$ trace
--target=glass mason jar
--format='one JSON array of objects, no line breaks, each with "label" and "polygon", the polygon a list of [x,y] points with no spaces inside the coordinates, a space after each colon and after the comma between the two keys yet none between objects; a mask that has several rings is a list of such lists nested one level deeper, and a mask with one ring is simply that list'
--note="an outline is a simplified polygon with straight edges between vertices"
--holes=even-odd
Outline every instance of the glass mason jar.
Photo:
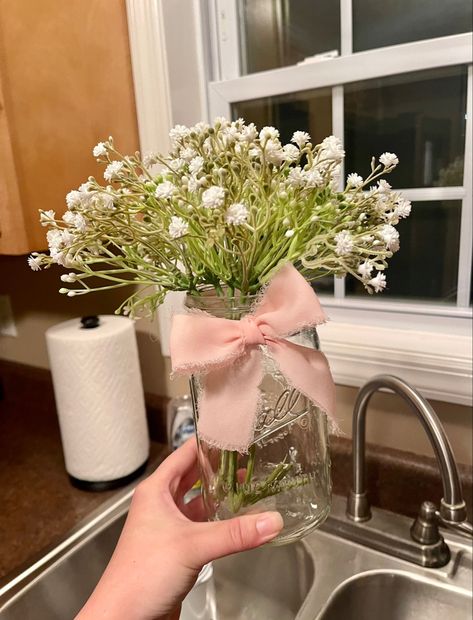
[{"label": "glass mason jar", "polygon": [[[262,405],[256,421],[255,435],[247,455],[206,445],[202,440],[197,443],[204,502],[209,520],[221,520],[248,513],[276,510],[283,516],[284,524],[282,531],[270,544],[277,545],[288,543],[301,538],[324,521],[330,511],[331,499],[331,482],[327,416],[306,397],[290,385],[268,353],[266,345],[258,345],[262,351],[263,379],[259,387],[262,395]],[[235,297],[217,296],[212,289],[199,296],[187,295],[186,306],[204,311],[219,318],[238,320],[250,312],[257,296]],[[290,341],[319,350],[319,340],[315,328],[310,328],[290,337]],[[197,376],[191,376],[190,384],[195,420],[197,427],[199,414],[197,399],[201,387]]]}]

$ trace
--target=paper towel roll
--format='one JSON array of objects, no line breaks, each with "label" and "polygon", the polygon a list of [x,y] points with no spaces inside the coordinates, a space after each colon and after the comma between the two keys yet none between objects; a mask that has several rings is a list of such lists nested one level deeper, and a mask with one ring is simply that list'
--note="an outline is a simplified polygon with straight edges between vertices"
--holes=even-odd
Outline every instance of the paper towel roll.
[{"label": "paper towel roll", "polygon": [[101,316],[99,326],[89,329],[83,328],[79,319],[73,319],[49,328],[46,333],[46,337],[67,472],[78,481],[99,482],[112,481],[129,475],[145,463],[149,454],[149,443],[144,398],[134,325],[132,319],[116,316]]}]

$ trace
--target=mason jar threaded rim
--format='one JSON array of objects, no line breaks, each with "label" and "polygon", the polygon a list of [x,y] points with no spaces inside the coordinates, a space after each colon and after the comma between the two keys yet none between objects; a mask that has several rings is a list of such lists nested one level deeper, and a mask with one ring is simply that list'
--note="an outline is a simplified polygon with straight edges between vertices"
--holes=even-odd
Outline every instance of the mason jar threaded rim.
[{"label": "mason jar threaded rim", "polygon": [[[220,318],[232,318],[239,319],[242,315],[250,313],[252,308],[258,299],[260,293],[244,295],[218,295],[214,287],[209,287],[201,288],[198,295],[187,293],[185,301],[185,308],[201,310]],[[229,289],[223,289],[224,291]]]}]

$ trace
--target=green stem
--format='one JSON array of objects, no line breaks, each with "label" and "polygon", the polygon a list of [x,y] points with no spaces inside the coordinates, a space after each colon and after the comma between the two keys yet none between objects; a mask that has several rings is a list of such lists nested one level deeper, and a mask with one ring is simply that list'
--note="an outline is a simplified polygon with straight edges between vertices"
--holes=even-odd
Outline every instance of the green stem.
[{"label": "green stem", "polygon": [[237,489],[237,472],[238,452],[234,451],[228,453],[229,455],[229,459],[227,477],[227,483],[231,493],[235,493]]},{"label": "green stem", "polygon": [[228,463],[228,457],[229,453],[226,449],[221,452],[220,458],[219,477],[223,478],[225,475],[227,469]]},{"label": "green stem", "polygon": [[245,479],[245,484],[249,484],[251,481],[253,475],[255,460],[255,446],[254,444],[250,447],[249,452],[249,457],[248,459],[246,472]]}]

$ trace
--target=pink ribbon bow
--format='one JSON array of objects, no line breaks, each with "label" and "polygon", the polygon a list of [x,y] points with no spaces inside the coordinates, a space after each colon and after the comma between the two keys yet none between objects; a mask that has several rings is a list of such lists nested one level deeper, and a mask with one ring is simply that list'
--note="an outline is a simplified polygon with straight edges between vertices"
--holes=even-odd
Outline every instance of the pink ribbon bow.
[{"label": "pink ribbon bow", "polygon": [[221,448],[245,453],[253,440],[260,398],[259,386],[263,377],[261,345],[266,345],[270,354],[289,383],[329,415],[333,415],[335,406],[335,389],[328,363],[322,352],[290,342],[284,337],[303,328],[323,323],[325,317],[316,294],[298,271],[290,264],[286,264],[273,278],[253,311],[239,320],[217,318],[205,313],[191,313],[173,316],[170,345],[173,373],[201,374],[203,390],[199,397],[198,435],[208,444]]}]

